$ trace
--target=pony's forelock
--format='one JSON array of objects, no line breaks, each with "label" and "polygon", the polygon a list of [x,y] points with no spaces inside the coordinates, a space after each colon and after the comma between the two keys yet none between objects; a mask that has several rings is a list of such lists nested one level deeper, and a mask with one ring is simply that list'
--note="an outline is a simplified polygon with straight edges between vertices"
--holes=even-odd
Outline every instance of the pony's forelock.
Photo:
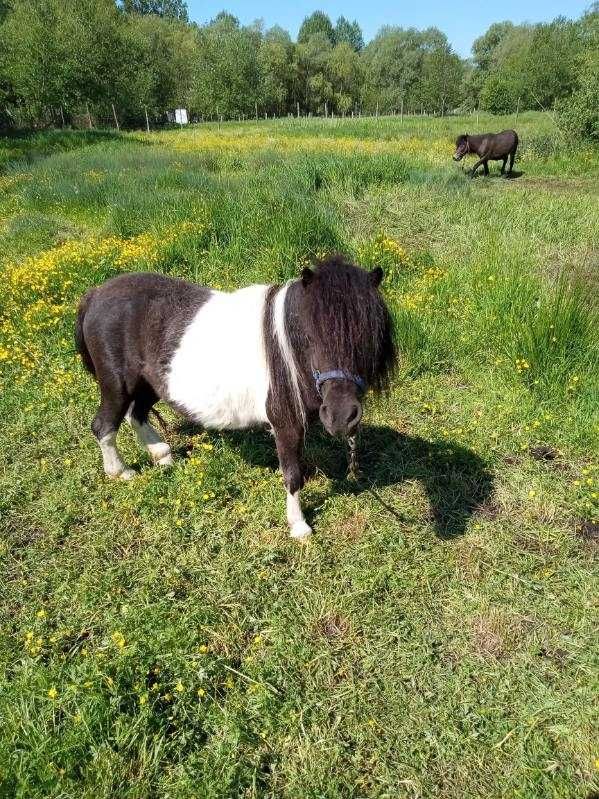
[{"label": "pony's forelock", "polygon": [[314,264],[313,277],[305,291],[306,325],[312,339],[318,342],[319,349],[323,352],[333,368],[344,368],[364,379],[368,385],[376,391],[384,389],[387,385],[396,362],[396,350],[394,345],[392,320],[383,298],[378,289],[378,276],[350,263],[342,255],[333,255]]}]

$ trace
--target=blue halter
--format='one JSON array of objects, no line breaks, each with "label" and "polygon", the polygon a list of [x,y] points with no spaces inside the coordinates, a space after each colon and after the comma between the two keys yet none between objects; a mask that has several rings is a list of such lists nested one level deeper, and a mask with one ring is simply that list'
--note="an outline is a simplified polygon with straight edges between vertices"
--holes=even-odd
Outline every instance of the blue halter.
[{"label": "blue halter", "polygon": [[344,379],[353,382],[362,392],[366,392],[366,382],[360,377],[354,375],[343,369],[336,369],[324,372],[320,372],[317,370],[313,370],[313,376],[315,380],[316,388],[318,395],[321,396],[321,387],[324,382],[333,379]]}]

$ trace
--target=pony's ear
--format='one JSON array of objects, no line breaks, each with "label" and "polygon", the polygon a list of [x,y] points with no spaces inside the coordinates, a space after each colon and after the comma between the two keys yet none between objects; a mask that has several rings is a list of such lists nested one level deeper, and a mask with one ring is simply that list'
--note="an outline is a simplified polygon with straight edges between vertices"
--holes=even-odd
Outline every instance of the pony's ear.
[{"label": "pony's ear", "polygon": [[304,287],[306,287],[312,282],[314,275],[313,271],[309,267],[305,267],[302,271],[301,277],[302,281]]},{"label": "pony's ear", "polygon": [[372,283],[377,287],[379,286],[382,281],[384,273],[383,270],[379,265],[370,271],[369,276]]}]

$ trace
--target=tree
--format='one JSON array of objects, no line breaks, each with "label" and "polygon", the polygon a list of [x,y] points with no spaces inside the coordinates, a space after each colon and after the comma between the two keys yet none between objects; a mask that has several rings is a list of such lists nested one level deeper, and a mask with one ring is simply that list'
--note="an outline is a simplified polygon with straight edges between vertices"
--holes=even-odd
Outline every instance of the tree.
[{"label": "tree", "polygon": [[198,33],[196,28],[176,19],[170,18],[162,18],[153,15],[130,16],[126,30],[138,53],[136,99],[132,104],[132,110],[140,114],[142,106],[146,106],[155,115],[159,115],[170,109],[181,106],[190,107],[195,77],[195,68],[199,55]]},{"label": "tree", "polygon": [[332,50],[331,42],[324,33],[320,32],[312,35],[307,42],[298,44],[296,51],[296,59],[295,68],[299,90],[304,108],[309,111],[321,114],[324,110],[324,102],[330,103],[333,98],[333,89],[329,76],[329,60]]},{"label": "tree", "polygon": [[365,49],[363,57],[365,75],[363,97],[365,107],[371,111],[378,107],[384,112],[401,108],[402,104],[414,106],[421,101],[418,85],[422,67],[421,33],[413,29],[404,30],[398,27],[384,26]]},{"label": "tree", "polygon": [[490,67],[483,81],[480,93],[480,107],[493,113],[504,114],[515,110],[519,99],[521,107],[528,108],[534,101],[529,92],[530,80],[527,71],[527,58],[531,47],[533,32],[532,26],[524,25],[520,26],[512,26],[511,30],[504,36],[494,52]]},{"label": "tree", "polygon": [[61,106],[70,111],[81,110],[88,102],[97,113],[106,114],[112,102],[118,103],[120,91],[129,84],[134,72],[135,54],[125,46],[121,15],[112,0],[22,0],[12,6],[3,26],[3,33],[6,44],[6,76],[14,91],[23,121],[31,123],[44,120],[46,108]]},{"label": "tree", "polygon": [[336,111],[343,114],[347,113],[359,99],[362,81],[362,70],[359,55],[349,43],[343,42],[336,45],[331,52],[328,65],[328,71],[333,91],[333,97],[334,107]]},{"label": "tree", "polygon": [[599,3],[594,3],[587,13],[583,15],[578,25],[578,38],[580,45],[580,52],[577,59],[575,88],[571,96],[564,98],[558,105],[558,118],[563,129],[573,137],[584,137],[599,141]]},{"label": "tree", "polygon": [[472,47],[473,60],[476,68],[484,73],[488,73],[492,66],[494,57],[497,50],[502,41],[513,31],[515,26],[509,21],[493,23],[485,33],[474,41]]},{"label": "tree", "polygon": [[294,46],[288,33],[280,27],[276,26],[265,32],[258,55],[260,75],[260,102],[268,111],[280,114],[288,108],[293,84],[293,60]]},{"label": "tree", "polygon": [[321,34],[327,38],[330,44],[335,44],[335,33],[330,18],[323,11],[315,11],[303,21],[298,34],[298,44],[305,44],[309,41],[311,37],[317,34]]},{"label": "tree", "polygon": [[198,54],[194,78],[193,105],[196,110],[205,115],[213,115],[220,114],[229,118],[240,114],[253,115],[256,101],[260,98],[260,71],[259,56],[261,41],[261,32],[256,28],[242,27],[237,19],[229,14],[220,14],[210,23],[198,30]]},{"label": "tree", "polygon": [[421,85],[421,100],[425,107],[439,111],[443,115],[447,109],[451,109],[459,103],[463,72],[462,60],[452,51],[448,44],[444,45],[435,47],[424,55],[422,67]]},{"label": "tree", "polygon": [[349,22],[344,16],[340,16],[337,20],[334,31],[334,40],[336,44],[346,43],[356,52],[362,51],[364,47],[363,35],[360,27],[357,21]]},{"label": "tree", "polygon": [[142,15],[154,15],[162,17],[167,17],[187,21],[188,17],[187,5],[185,0],[122,0],[123,9],[128,13],[134,13]]},{"label": "tree", "polygon": [[527,92],[531,99],[531,107],[549,108],[556,101],[572,93],[576,82],[576,74],[577,58],[580,52],[577,26],[564,18],[559,18],[548,24],[539,24],[534,27],[529,49],[526,55],[525,67],[527,74]]}]

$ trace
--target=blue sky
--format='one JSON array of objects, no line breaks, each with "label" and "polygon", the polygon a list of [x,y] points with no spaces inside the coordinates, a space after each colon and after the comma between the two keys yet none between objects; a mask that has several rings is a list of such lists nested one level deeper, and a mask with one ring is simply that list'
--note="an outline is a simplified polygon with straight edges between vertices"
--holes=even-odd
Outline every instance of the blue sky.
[{"label": "blue sky", "polygon": [[590,4],[590,0],[504,0],[500,3],[486,2],[471,3],[467,0],[447,2],[440,0],[411,0],[402,4],[388,0],[372,0],[366,4],[357,0],[341,0],[320,3],[309,0],[297,0],[290,2],[271,0],[187,0],[190,18],[201,23],[208,21],[224,8],[238,17],[244,25],[261,18],[267,27],[277,23],[288,30],[294,38],[304,17],[316,9],[324,10],[334,21],[340,14],[359,21],[367,42],[383,24],[391,24],[409,27],[423,28],[434,25],[446,33],[455,50],[462,56],[469,55],[472,41],[484,32],[492,22],[509,19],[515,22],[534,22],[550,20],[557,16],[578,17]]}]

